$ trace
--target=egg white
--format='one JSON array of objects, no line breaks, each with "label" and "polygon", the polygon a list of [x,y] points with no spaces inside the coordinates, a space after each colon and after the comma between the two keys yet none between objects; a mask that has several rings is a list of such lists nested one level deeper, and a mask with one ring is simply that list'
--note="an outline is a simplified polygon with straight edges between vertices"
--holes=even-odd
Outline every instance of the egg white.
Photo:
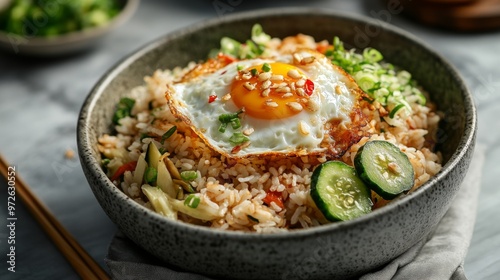
[{"label": "egg white", "polygon": [[[302,65],[294,65],[302,71],[315,84],[314,93],[308,98],[320,106],[314,111],[304,109],[299,113],[287,118],[270,120],[258,119],[242,113],[241,117],[242,131],[252,127],[253,133],[248,136],[251,143],[236,154],[231,153],[234,147],[228,140],[234,132],[230,125],[223,134],[219,130],[219,116],[223,114],[235,113],[239,110],[231,99],[225,101],[223,97],[230,93],[232,82],[238,74],[238,67],[245,69],[265,63],[278,62],[293,64],[293,56],[288,54],[278,56],[271,59],[251,59],[234,62],[210,74],[198,77],[186,82],[171,85],[166,95],[171,110],[190,125],[193,130],[212,148],[224,155],[232,157],[243,157],[271,153],[288,153],[293,152],[302,154],[322,152],[326,148],[319,146],[327,133],[325,125],[330,119],[337,119],[344,123],[350,122],[350,114],[356,102],[356,94],[349,88],[353,86],[346,74],[334,67],[326,57],[318,53],[305,50],[299,53],[304,57],[314,55],[316,58],[313,63]],[[299,122],[306,124],[310,131],[307,135],[299,132]],[[216,100],[209,104],[208,100],[210,95],[217,95]]]}]

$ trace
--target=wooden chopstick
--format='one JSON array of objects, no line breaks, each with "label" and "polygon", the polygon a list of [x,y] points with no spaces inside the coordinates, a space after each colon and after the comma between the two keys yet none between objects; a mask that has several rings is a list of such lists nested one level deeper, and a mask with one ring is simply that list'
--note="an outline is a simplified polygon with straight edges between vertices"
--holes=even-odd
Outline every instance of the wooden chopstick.
[{"label": "wooden chopstick", "polygon": [[[73,237],[50,212],[47,208],[32,192],[28,186],[21,178],[16,169],[15,174],[15,193],[20,197],[24,204],[53,242],[79,275],[84,279],[109,279],[108,275],[80,245]],[[0,153],[0,174],[8,181],[9,165]]]}]

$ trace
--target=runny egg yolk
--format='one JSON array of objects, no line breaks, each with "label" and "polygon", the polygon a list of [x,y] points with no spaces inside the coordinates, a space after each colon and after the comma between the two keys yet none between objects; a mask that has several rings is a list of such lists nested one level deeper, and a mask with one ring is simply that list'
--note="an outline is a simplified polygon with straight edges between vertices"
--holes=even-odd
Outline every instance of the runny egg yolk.
[{"label": "runny egg yolk", "polygon": [[259,65],[240,71],[231,86],[231,98],[238,108],[245,108],[245,114],[260,119],[278,119],[287,118],[297,114],[305,108],[307,103],[307,99],[312,93],[314,85],[311,81],[307,79],[302,71],[293,65],[279,62]]}]

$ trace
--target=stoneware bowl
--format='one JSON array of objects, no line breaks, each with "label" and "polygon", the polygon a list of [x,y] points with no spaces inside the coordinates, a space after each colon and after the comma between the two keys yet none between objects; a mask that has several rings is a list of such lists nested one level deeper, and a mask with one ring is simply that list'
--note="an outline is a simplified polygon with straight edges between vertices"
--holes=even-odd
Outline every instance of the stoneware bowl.
[{"label": "stoneware bowl", "polygon": [[[50,38],[34,37],[8,33],[0,31],[0,49],[6,52],[23,55],[36,56],[44,56],[51,57],[71,54],[85,50],[97,45],[105,36],[128,20],[135,12],[139,4],[139,0],[119,0],[121,7],[121,12],[105,25],[89,29],[74,32]],[[35,26],[30,28],[37,28]]]},{"label": "stoneware bowl", "polygon": [[[476,113],[471,96],[456,70],[439,55],[413,36],[397,28],[361,17],[326,10],[289,8],[255,11],[207,21],[167,35],[146,45],[117,64],[97,83],[83,105],[78,124],[78,149],[82,165],[92,191],[107,214],[122,232],[141,247],[164,261],[181,269],[220,278],[241,279],[348,279],[373,270],[389,262],[423,238],[436,226],[451,204],[467,171],[473,151],[476,131]],[[444,169],[415,192],[367,215],[351,221],[334,223],[314,228],[275,234],[254,234],[215,230],[169,220],[135,203],[111,183],[100,166],[101,157],[97,149],[97,138],[104,133],[110,133],[112,128],[111,120],[115,105],[131,89],[143,83],[143,76],[151,75],[156,68],[171,68],[204,59],[212,48],[217,48],[221,37],[228,36],[241,41],[246,40],[254,23],[260,23],[271,36],[280,37],[301,33],[310,34],[318,40],[331,40],[336,35],[346,42],[346,46],[360,49],[369,46],[379,49],[388,61],[407,69],[432,94],[431,98],[446,115],[440,126],[436,140],[444,159]]]}]

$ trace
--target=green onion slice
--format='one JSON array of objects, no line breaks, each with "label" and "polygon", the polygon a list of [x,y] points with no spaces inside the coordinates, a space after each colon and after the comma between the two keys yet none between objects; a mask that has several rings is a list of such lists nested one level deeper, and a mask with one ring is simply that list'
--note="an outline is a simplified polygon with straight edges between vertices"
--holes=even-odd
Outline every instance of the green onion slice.
[{"label": "green onion slice", "polygon": [[201,201],[199,197],[193,194],[191,194],[187,196],[184,202],[184,206],[185,205],[189,207],[194,209],[197,208],[200,202]]},{"label": "green onion slice", "polygon": [[239,132],[234,132],[232,136],[229,138],[229,142],[234,145],[234,146],[239,145],[248,141],[249,141],[249,138],[244,135],[243,133]]},{"label": "green onion slice", "polygon": [[198,176],[196,171],[184,171],[180,173],[181,178],[185,181],[191,181],[195,180]]},{"label": "green onion slice", "polygon": [[406,106],[404,105],[406,104],[399,103],[401,104],[399,104],[390,111],[389,116],[390,118],[394,118],[395,114],[401,109]]},{"label": "green onion slice", "polygon": [[271,66],[267,63],[264,63],[262,67],[262,70],[265,72],[269,72],[271,70]]},{"label": "green onion slice", "polygon": [[161,144],[164,144],[165,140],[166,140],[173,135],[173,134],[177,129],[177,127],[176,126],[172,126],[169,130],[162,135],[161,140]]},{"label": "green onion slice", "polygon": [[156,181],[157,177],[157,171],[156,169],[152,167],[148,167],[145,172],[144,175],[144,179],[148,184],[152,184]]}]

